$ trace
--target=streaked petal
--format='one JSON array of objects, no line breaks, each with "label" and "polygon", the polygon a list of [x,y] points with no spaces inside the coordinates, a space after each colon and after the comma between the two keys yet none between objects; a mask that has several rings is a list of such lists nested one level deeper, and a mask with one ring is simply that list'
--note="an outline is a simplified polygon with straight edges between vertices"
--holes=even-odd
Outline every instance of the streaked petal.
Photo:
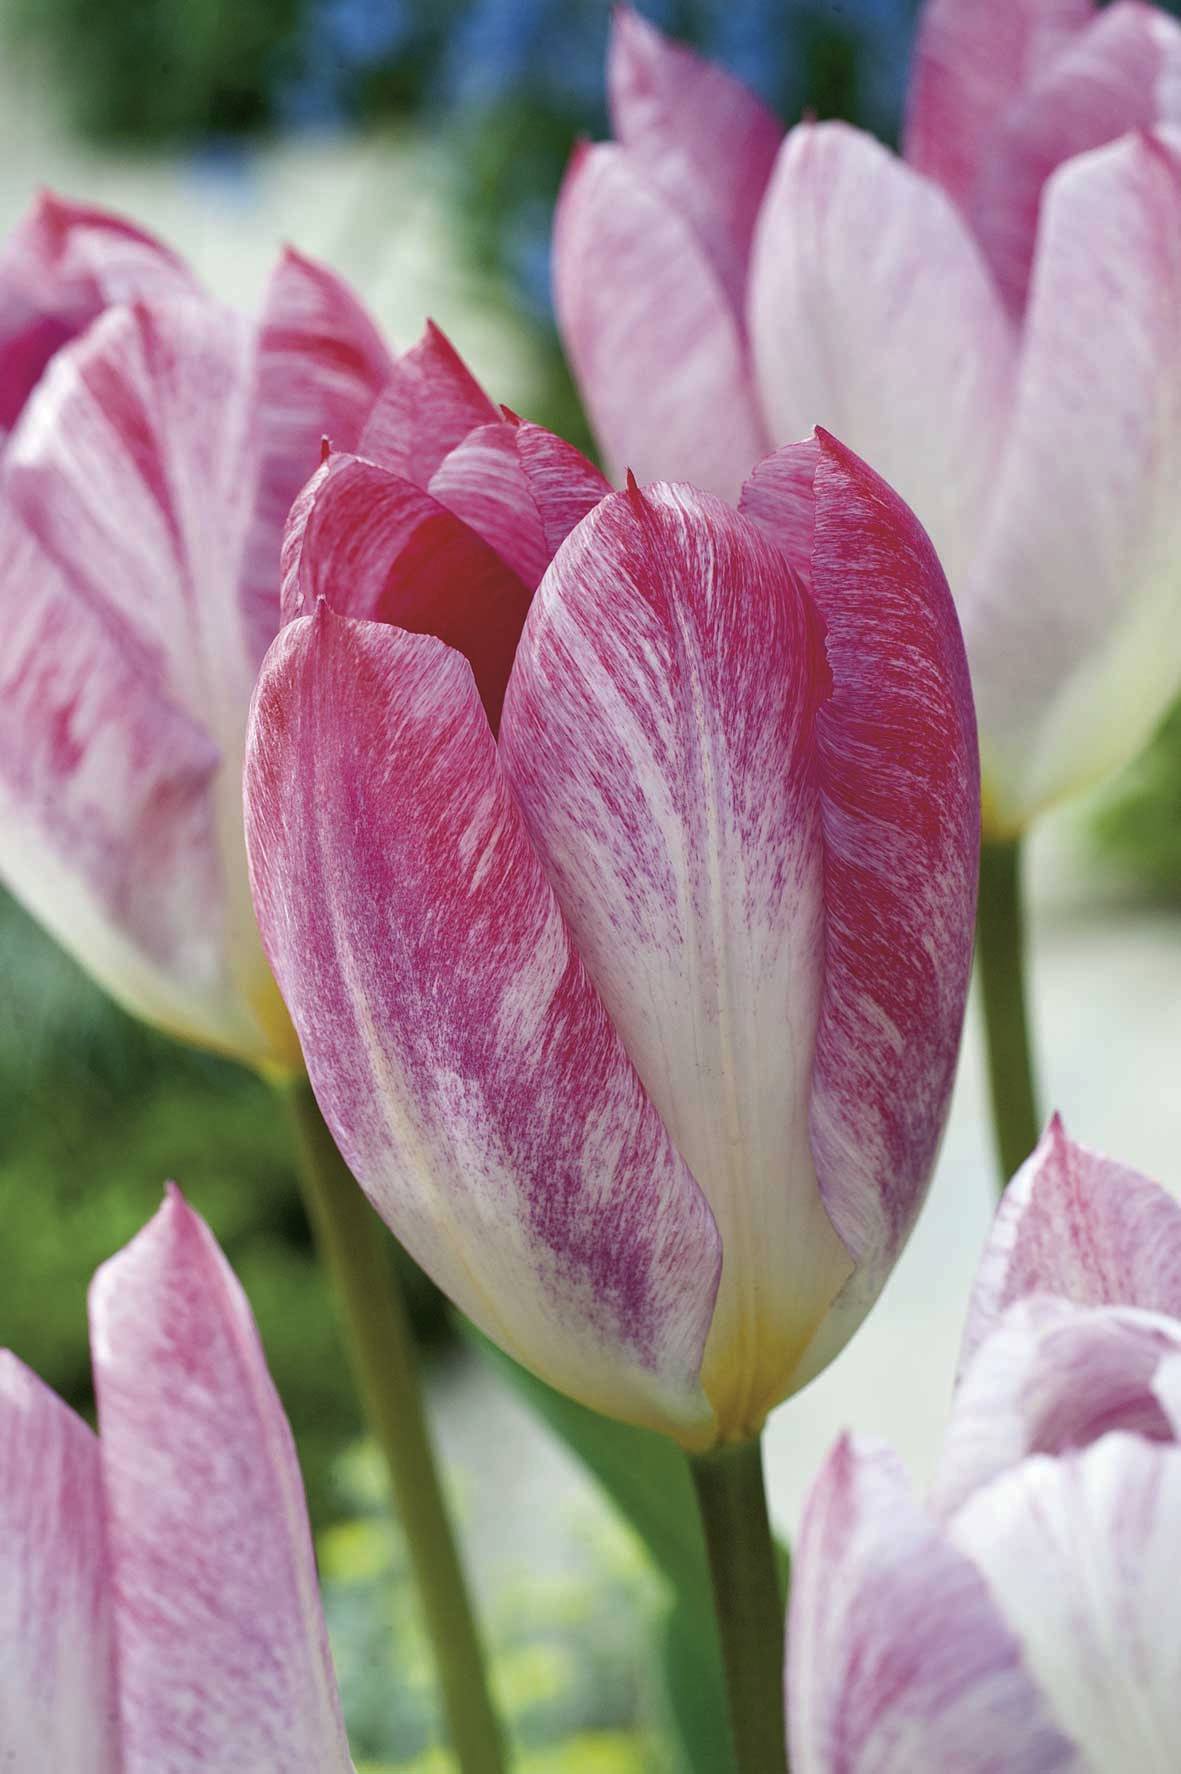
[{"label": "streaked petal", "polygon": [[90,1320],[116,1607],[125,1774],[268,1774],[280,1767],[294,1774],[351,1773],[319,1600],[314,1557],[294,1443],[267,1369],[247,1301],[205,1224],[171,1191],[162,1209],[129,1246],[97,1271],[90,1294]]},{"label": "streaked petal", "polygon": [[1056,1114],[1037,1148],[1007,1188],[1000,1204],[973,1289],[961,1360],[966,1365],[1012,1303],[1036,1294],[1051,1294],[1081,1306],[1128,1306],[1181,1319],[1181,1207],[1158,1184],[1070,1139]]},{"label": "streaked petal", "polygon": [[742,327],[689,219],[670,202],[625,149],[607,143],[575,153],[559,197],[554,236],[554,296],[560,328],[586,406],[612,475],[621,480],[629,467],[641,478],[683,478],[724,497],[734,497],[745,473],[767,448]]},{"label": "streaked petal", "polygon": [[8,434],[53,353],[79,333],[108,306],[144,298],[193,293],[197,285],[183,263],[157,239],[115,214],[43,191],[0,248],[0,442]]},{"label": "streaked petal", "polygon": [[1086,1767],[1097,1770],[1135,1770],[1137,1774],[1173,1774],[1177,1764],[1177,1697],[1181,1687],[1181,1612],[1176,1573],[1176,1550],[1181,1541],[1181,1449],[1121,1433],[1108,1435],[1079,1454],[1031,1459],[973,1495],[948,1526],[951,1539],[983,1572],[995,1602],[1021,1643],[1024,1660],[1055,1715],[1086,1750]]},{"label": "streaked petal", "polygon": [[1136,754],[1181,684],[1181,506],[1175,494],[1181,475],[1181,138],[1131,137],[1067,164],[1046,185],[1013,425],[992,507],[961,602],[980,721],[987,822],[998,835],[1018,831],[1042,806],[1093,782]]},{"label": "streaked petal", "polygon": [[751,275],[750,328],[760,396],[772,441],[785,443],[822,424],[865,458],[909,503],[931,536],[955,592],[972,563],[1009,412],[1015,347],[1013,332],[974,240],[947,196],[867,136],[843,124],[799,125],[784,142],[756,232]]},{"label": "streaked petal", "polygon": [[1156,1391],[1161,1370],[1181,1360],[1181,1323],[1163,1316],[1113,1307],[1083,1308],[1040,1295],[1012,1306],[980,1347],[960,1380],[932,1499],[933,1507],[949,1515],[974,1491],[1033,1453],[1058,1454],[1085,1446],[1117,1428],[1163,1442],[1178,1439],[1172,1420]]},{"label": "streaked petal", "polygon": [[1071,41],[1004,119],[981,170],[968,216],[1012,312],[1020,314],[1027,298],[1038,227],[1040,198],[1046,180],[1060,163],[1081,152],[1103,146],[1135,128],[1148,128],[1161,121],[1181,122],[1181,25],[1157,8],[1134,0],[1117,0]]},{"label": "streaked petal", "polygon": [[99,1444],[90,1429],[10,1353],[0,1351],[0,1765],[16,1774],[43,1768],[57,1774],[124,1774],[119,1754],[114,1653]]},{"label": "streaked petal", "polygon": [[710,1439],[710,1415],[697,1379],[720,1264],[718,1237],[706,1203],[647,1098],[589,981],[524,828],[465,660],[436,639],[336,617],[326,606],[283,629],[264,666],[255,703],[246,775],[247,827],[256,907],[270,957],[299,1031],[316,1095],[346,1160],[403,1243],[452,1298],[499,1344],[551,1383],[597,1409],[699,1442]]},{"label": "streaked petal", "polygon": [[812,749],[813,715],[829,684],[815,621],[780,555],[734,510],[690,488],[658,485],[605,499],[566,543],[537,592],[510,680],[500,743],[506,770],[592,978],[658,1110],[718,1218],[726,1258],[703,1379],[727,1435],[751,1434],[789,1389],[795,1367],[851,1267],[820,1202],[809,1145],[807,1108],[824,947],[823,858]]},{"label": "streaked petal", "polygon": [[735,313],[743,320],[749,250],[757,214],[784,130],[752,92],[722,69],[667,38],[629,6],[619,6],[614,13],[608,64],[608,93],[613,133],[632,161],[690,223]]},{"label": "streaked petal", "polygon": [[922,11],[908,98],[905,155],[919,172],[937,181],[966,211],[1008,109],[1095,15],[1095,0],[1005,0],[1001,6],[981,6],[978,0],[927,0]]},{"label": "streaked petal", "polygon": [[492,726],[498,723],[505,688],[531,594],[485,539],[428,493],[360,458],[332,456],[294,511],[284,550],[284,615],[287,620],[313,612],[320,597],[339,614],[396,625],[399,629],[436,636],[468,658]]},{"label": "streaked petal", "polygon": [[431,479],[429,492],[490,544],[531,593],[567,534],[611,489],[610,483],[577,449],[540,426],[521,422],[511,415],[497,423],[475,428],[443,461]]},{"label": "streaked petal", "polygon": [[856,1277],[808,1357],[808,1371],[815,1372],[843,1345],[882,1285],[918,1214],[933,1167],[953,1084],[970,971],[979,845],[979,783],[974,714],[963,645],[950,594],[930,543],[912,513],[872,470],[828,434],[819,432],[809,592],[824,621],[833,692],[816,714],[816,770],[824,854],[824,983],[813,1062],[810,1111],[812,1151],[827,1213],[858,1265]]},{"label": "streaked petal", "polygon": [[362,433],[358,453],[425,489],[442,460],[474,427],[499,420],[499,413],[441,330],[429,320],[421,341],[399,357]]},{"label": "streaked petal", "polygon": [[884,1446],[845,1438],[837,1445],[812,1488],[793,1557],[787,1674],[789,1734],[793,1774],[1065,1774],[1088,1766],[1056,1728],[1024,1664],[1019,1644],[995,1606],[979,1571],[949,1544],[914,1501],[902,1466]]}]

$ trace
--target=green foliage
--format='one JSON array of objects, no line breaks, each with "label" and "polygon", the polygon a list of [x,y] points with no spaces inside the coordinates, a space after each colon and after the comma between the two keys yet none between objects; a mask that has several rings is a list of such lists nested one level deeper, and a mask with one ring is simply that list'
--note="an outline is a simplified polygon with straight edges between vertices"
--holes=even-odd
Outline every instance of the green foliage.
[{"label": "green foliage", "polygon": [[1173,901],[1181,900],[1181,703],[1176,704],[1147,749],[1112,785],[1095,820],[1095,835],[1100,848],[1114,860],[1130,870],[1149,891]]}]

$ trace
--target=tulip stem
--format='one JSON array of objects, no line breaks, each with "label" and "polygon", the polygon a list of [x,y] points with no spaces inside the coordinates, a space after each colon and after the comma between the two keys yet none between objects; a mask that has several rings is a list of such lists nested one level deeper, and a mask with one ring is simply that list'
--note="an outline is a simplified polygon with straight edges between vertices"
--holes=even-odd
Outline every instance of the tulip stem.
[{"label": "tulip stem", "polygon": [[425,1411],[412,1330],[401,1287],[390,1260],[388,1234],[341,1158],[305,1080],[284,1089],[294,1125],[302,1187],[318,1250],[332,1282],[369,1427],[384,1459],[435,1658],[449,1738],[462,1774],[503,1774],[505,1763],[502,1736],[489,1691],[481,1643],[442,1490]]},{"label": "tulip stem", "polygon": [[977,926],[977,959],[985,1025],[994,1138],[1002,1189],[1035,1147],[1040,1130],[1035,1091],[1026,989],[1024,916],[1021,889],[1020,840],[987,841],[982,845]]},{"label": "tulip stem", "polygon": [[777,1554],[769,1522],[763,1474],[761,1442],[756,1440],[689,1458],[704,1530],[723,1654],[736,1765],[740,1774],[784,1774],[787,1763],[783,1698],[784,1600],[779,1578]]}]

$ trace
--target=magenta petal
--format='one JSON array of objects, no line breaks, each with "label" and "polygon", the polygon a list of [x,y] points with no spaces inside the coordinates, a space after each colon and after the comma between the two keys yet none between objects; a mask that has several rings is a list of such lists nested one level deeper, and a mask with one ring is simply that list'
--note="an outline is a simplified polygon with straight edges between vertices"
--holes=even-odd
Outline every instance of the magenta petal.
[{"label": "magenta petal", "polygon": [[1050,1294],[1082,1306],[1129,1306],[1181,1319],[1181,1208],[1161,1186],[1071,1140],[1055,1115],[1038,1147],[1004,1193],[974,1286],[961,1360],[965,1366],[1011,1304],[1034,1294]]},{"label": "magenta petal", "polygon": [[531,593],[569,531],[612,489],[600,472],[576,448],[539,426],[509,418],[475,429],[444,459],[430,481],[430,493],[484,538]]},{"label": "magenta petal", "polygon": [[287,619],[313,612],[320,597],[339,614],[392,624],[407,631],[436,636],[469,659],[491,724],[495,727],[531,594],[489,543],[430,494],[368,461],[333,455],[295,505],[284,549],[284,614]]},{"label": "magenta petal", "polygon": [[742,323],[691,224],[624,148],[608,144],[578,151],[566,174],[554,223],[554,301],[565,345],[609,470],[620,481],[629,467],[641,478],[686,479],[711,492],[734,498],[746,471],[767,449]]},{"label": "magenta petal", "polygon": [[425,490],[443,458],[476,426],[497,421],[501,416],[444,334],[430,321],[420,342],[397,358],[393,370],[360,438],[359,453]]},{"label": "magenta petal", "polygon": [[114,1640],[99,1446],[91,1430],[9,1352],[0,1352],[0,1767],[18,1774],[41,1768],[53,1774],[124,1774],[118,1738]]},{"label": "magenta petal", "polygon": [[783,132],[776,119],[750,91],[722,69],[666,38],[631,7],[619,6],[614,15],[608,66],[608,89],[613,133],[633,162],[691,224],[718,279],[740,321],[744,316],[747,266],[755,222]]},{"label": "magenta petal", "polygon": [[1058,1731],[1027,1669],[1018,1640],[995,1605],[981,1572],[947,1541],[914,1499],[900,1463],[884,1446],[842,1439],[812,1487],[793,1557],[786,1675],[792,1774],[1083,1774],[1087,1764]]},{"label": "magenta petal", "polygon": [[123,1774],[230,1774],[231,1769],[282,1769],[288,1774],[348,1774],[351,1769],[319,1601],[314,1557],[294,1443],[269,1375],[245,1297],[203,1221],[173,1191],[148,1227],[96,1273],[90,1296],[91,1336],[109,1517],[122,1707]]},{"label": "magenta petal", "polygon": [[266,946],[298,1030],[317,1098],[350,1166],[408,1250],[490,1336],[548,1381],[598,1409],[699,1442],[709,1439],[710,1413],[697,1379],[721,1261],[713,1216],[643,1089],[580,961],[505,778],[467,663],[436,639],[338,617],[326,607],[284,629],[267,659],[256,696],[246,774],[247,825],[255,903]]}]

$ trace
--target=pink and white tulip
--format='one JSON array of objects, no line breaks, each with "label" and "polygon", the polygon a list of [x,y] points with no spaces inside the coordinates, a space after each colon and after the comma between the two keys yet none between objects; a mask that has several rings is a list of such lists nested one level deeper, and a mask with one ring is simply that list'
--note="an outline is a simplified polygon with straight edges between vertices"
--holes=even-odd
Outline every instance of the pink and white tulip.
[{"label": "pink and white tulip", "polygon": [[917,1502],[897,1459],[883,1446],[844,1439],[813,1486],[794,1560],[787,1677],[792,1766],[796,1774],[874,1774],[922,1768],[955,1774],[1139,1771],[1168,1774],[1181,1754],[1177,1705],[1181,1645],[1174,1562],[1181,1528],[1181,1207],[1151,1182],[1072,1143],[1055,1122],[1004,1200],[976,1287],[963,1371],[937,1480],[927,1506]]},{"label": "pink and white tulip", "polygon": [[897,487],[929,531],[946,569],[964,627],[980,724],[987,835],[1014,836],[1045,806],[1093,782],[1139,750],[1181,684],[1181,156],[1181,25],[1153,7],[1127,0],[1097,11],[1090,0],[928,0],[920,31],[903,159],[845,123],[801,123],[785,136],[754,97],[623,8],[617,15],[608,74],[615,141],[578,151],[564,185],[555,230],[555,298],[567,348],[607,460],[644,476],[682,476],[731,498],[759,456],[819,423],[832,428]]},{"label": "pink and white tulip", "polygon": [[258,921],[329,1127],[373,1203],[421,1265],[492,1338],[548,1381],[594,1407],[702,1447],[755,1434],[769,1410],[837,1354],[875,1298],[921,1206],[949,1096],[970,958],[979,817],[974,725],[959,631],[938,561],[912,514],[866,466],[827,435],[779,453],[743,494],[751,516],[682,484],[611,493],[579,457],[543,432],[502,419],[475,431],[431,476],[478,517],[500,556],[407,482],[360,458],[331,458],[294,510],[285,550],[285,627],[263,666],[253,712],[246,768],[247,838]]},{"label": "pink and white tulip", "polygon": [[61,1774],[350,1774],[351,1766],[321,1610],[313,1551],[294,1444],[267,1368],[247,1301],[206,1224],[172,1191],[148,1227],[96,1274],[90,1293],[91,1342],[99,1421],[98,1436],[10,1353],[0,1355],[0,1762],[19,1770],[44,1767]]}]

